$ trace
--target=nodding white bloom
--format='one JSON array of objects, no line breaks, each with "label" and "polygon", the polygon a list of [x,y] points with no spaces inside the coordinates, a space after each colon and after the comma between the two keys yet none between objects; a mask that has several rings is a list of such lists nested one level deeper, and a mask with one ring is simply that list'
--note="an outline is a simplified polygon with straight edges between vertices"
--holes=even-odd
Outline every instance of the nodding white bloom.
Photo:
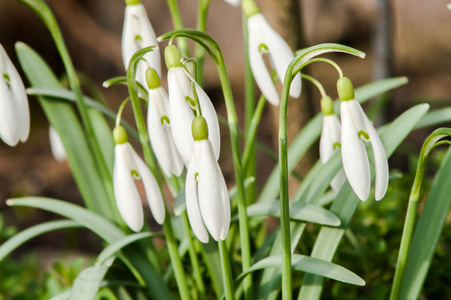
[{"label": "nodding white bloom", "polygon": [[191,125],[194,118],[193,110],[195,105],[193,89],[193,84],[197,95],[201,109],[202,115],[205,119],[208,125],[209,131],[209,139],[212,145],[216,159],[219,159],[220,149],[220,137],[219,124],[215,109],[207,94],[203,90],[194,80],[182,66],[180,52],[176,46],[172,45],[166,47],[165,52],[165,58],[168,71],[169,112],[172,133],[176,147],[183,159],[187,167],[191,158],[191,153],[193,141],[193,137],[191,133]]},{"label": "nodding white bloom", "polygon": [[[140,0],[126,0],[127,6],[126,4],[122,40],[122,55],[125,69],[128,69],[131,58],[135,52],[143,48],[151,46],[157,46],[156,35],[147,15],[145,8],[140,2]],[[150,67],[154,68],[160,76],[161,72],[161,68],[160,53],[158,49],[157,50],[146,53],[143,57],[148,63]],[[143,61],[139,61],[136,72],[136,80],[146,87],[145,74],[148,65]]]},{"label": "nodding white bloom", "polygon": [[49,130],[49,137],[51,150],[54,157],[57,161],[65,161],[67,157],[66,156],[66,152],[64,146],[60,137],[58,133],[54,127],[50,125]]},{"label": "nodding white bloom", "polygon": [[168,95],[162,86],[161,86],[159,77],[155,70],[150,67],[147,71],[146,76],[149,89],[148,94],[148,113],[147,118],[148,130],[150,141],[157,159],[163,171],[167,177],[171,177],[173,175],[180,176],[184,168],[184,164],[182,159],[175,146],[170,127],[170,121],[168,113]]},{"label": "nodding white bloom", "polygon": [[350,184],[354,191],[361,200],[365,201],[369,196],[371,184],[370,169],[367,154],[363,140],[371,143],[374,157],[375,181],[375,200],[381,200],[384,196],[388,186],[389,175],[387,159],[383,145],[374,127],[365,114],[359,103],[354,99],[354,92],[351,81],[344,77],[338,80],[337,86],[341,101],[340,111],[342,126],[342,132],[341,136],[342,144],[341,148],[343,165],[346,175]]},{"label": "nodding white bloom", "polygon": [[[340,149],[341,145],[341,125],[338,117],[334,114],[332,101],[330,97],[326,96],[321,99],[321,106],[323,114],[323,124],[321,136],[320,141],[320,161],[324,164],[331,158],[334,153]],[[341,168],[336,175],[335,175],[330,184],[333,190],[338,193],[346,179],[346,177],[343,168]]]},{"label": "nodding white bloom", "polygon": [[[273,82],[262,55],[268,54],[271,65],[275,70],[282,84],[283,84],[287,68],[289,64],[294,57],[293,53],[289,46],[281,36],[272,28],[263,15],[259,13],[258,9],[253,1],[243,1],[242,6],[244,11],[248,17],[249,47],[249,59],[251,68],[257,84],[263,94],[271,104],[278,106],[280,103],[280,98]],[[290,88],[290,96],[296,98],[300,96],[302,84],[299,72],[293,79]]]},{"label": "nodding white bloom", "polygon": [[113,132],[115,143],[115,151],[113,175],[113,179],[114,193],[118,210],[122,218],[129,228],[136,232],[140,231],[143,226],[143,210],[140,196],[134,181],[141,178],[144,187],[146,196],[153,216],[160,225],[165,221],[165,207],[159,186],[154,177],[145,163],[138,155],[127,141],[127,136],[124,128],[120,126],[115,128]]},{"label": "nodding white bloom", "polygon": [[30,127],[30,119],[28,101],[24,85],[18,73],[3,47],[0,44],[0,137],[4,142],[10,146],[15,146],[20,141],[25,142],[28,138]]},{"label": "nodding white bloom", "polygon": [[194,140],[192,147],[192,153],[186,177],[185,194],[187,212],[190,224],[193,231],[197,238],[203,243],[207,243],[209,239],[208,231],[216,241],[225,239],[228,233],[230,225],[230,203],[226,184],[222,173],[216,158],[210,141],[208,138],[208,129],[206,121],[203,117],[197,117],[193,120],[192,129]]}]

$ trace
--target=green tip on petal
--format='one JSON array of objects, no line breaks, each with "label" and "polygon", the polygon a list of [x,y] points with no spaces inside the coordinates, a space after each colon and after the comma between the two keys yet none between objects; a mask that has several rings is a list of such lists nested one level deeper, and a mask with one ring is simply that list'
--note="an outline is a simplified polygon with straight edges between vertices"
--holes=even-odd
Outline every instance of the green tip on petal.
[{"label": "green tip on petal", "polygon": [[170,45],[165,48],[165,49],[164,53],[167,69],[170,69],[176,67],[182,67],[181,60],[181,55],[179,49],[174,45]]},{"label": "green tip on petal", "polygon": [[331,98],[330,97],[326,95],[327,96],[322,97],[321,102],[321,109],[323,114],[326,115],[330,115],[334,114],[333,102]]},{"label": "green tip on petal", "polygon": [[341,77],[337,82],[337,88],[339,96],[342,102],[343,101],[347,101],[354,100],[355,98],[354,89],[352,83],[349,78],[345,77]]},{"label": "green tip on petal", "polygon": [[128,142],[127,134],[125,130],[122,126],[118,126],[114,128],[113,132],[113,136],[115,144],[123,144]]},{"label": "green tip on petal", "polygon": [[161,85],[160,79],[158,74],[155,69],[149,67],[146,71],[146,79],[149,89],[155,89],[160,87]]},{"label": "green tip on petal", "polygon": [[193,138],[195,141],[199,141],[203,140],[208,139],[208,127],[205,118],[201,116],[198,116],[193,119],[192,126],[192,130]]},{"label": "green tip on petal", "polygon": [[251,16],[256,14],[259,13],[259,10],[256,4],[253,0],[243,0],[242,3],[242,9],[247,18],[251,17]]},{"label": "green tip on petal", "polygon": [[139,0],[125,0],[126,5],[136,5],[141,3],[141,1]]}]

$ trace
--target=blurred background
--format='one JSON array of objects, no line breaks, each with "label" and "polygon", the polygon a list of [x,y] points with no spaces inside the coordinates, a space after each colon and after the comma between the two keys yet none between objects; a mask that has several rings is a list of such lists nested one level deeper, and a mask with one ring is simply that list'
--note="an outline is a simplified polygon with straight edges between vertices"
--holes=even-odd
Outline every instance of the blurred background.
[{"label": "blurred background", "polygon": [[[368,55],[364,60],[342,54],[328,56],[336,61],[357,87],[378,79],[396,76],[407,76],[410,82],[384,98],[382,111],[375,120],[377,125],[391,121],[400,113],[418,103],[429,102],[432,109],[451,105],[451,12],[446,7],[447,1],[390,0],[262,0],[256,2],[271,25],[296,49],[326,42],[345,44],[363,51]],[[45,220],[59,218],[51,214],[30,209],[12,209],[5,205],[5,199],[26,195],[45,196],[83,204],[66,162],[57,162],[51,155],[48,137],[48,124],[35,98],[29,97],[32,126],[29,141],[12,148],[0,142],[0,243],[15,232]],[[114,112],[127,94],[126,88],[117,86],[106,89],[101,86],[104,80],[125,74],[120,46],[125,1],[97,0],[52,0],[47,2],[55,14],[77,70],[91,79]],[[0,264],[0,295],[17,284],[17,278],[37,289],[42,282],[46,282],[47,291],[68,283],[86,261],[72,259],[80,254],[97,253],[101,243],[87,232],[72,230],[47,235],[29,242],[13,254],[10,262]],[[374,281],[363,293],[370,295],[382,295],[388,289],[405,212],[404,208],[412,181],[412,168],[416,164],[410,157],[417,155],[424,138],[431,132],[431,128],[415,132],[404,142],[401,152],[390,160],[391,171],[396,170],[406,175],[393,184],[398,190],[399,202],[385,203],[375,213],[367,202],[356,217],[355,228],[363,236],[373,225],[378,229],[373,241],[377,246],[368,241],[368,256],[372,257],[374,265],[384,265],[376,274],[370,272]],[[17,68],[21,72],[14,50],[14,43],[21,41],[29,45],[42,55],[58,76],[64,76],[63,66],[49,33],[33,12],[24,5],[12,0],[0,0],[0,41]],[[244,60],[241,10],[221,0],[212,0],[210,5],[207,33],[215,39],[223,51],[242,128],[244,111]],[[451,234],[449,222],[444,231],[444,237],[437,267],[428,280],[440,280],[426,292],[431,299],[448,299],[451,282],[451,263],[444,258],[450,253]],[[302,101],[292,102],[289,132],[290,140],[313,115],[319,112],[320,94],[305,83]],[[173,29],[168,7],[164,0],[142,0],[157,36]],[[206,58],[205,88],[220,115],[226,117],[219,80],[214,63]],[[267,104],[259,132],[259,141],[276,151],[277,109]],[[337,96],[335,85],[337,78],[335,71],[327,65],[314,64],[306,70],[321,82],[332,99]],[[185,28],[196,28],[197,2],[189,0],[178,0]],[[264,155],[259,153],[258,173],[262,179],[256,184],[262,185],[274,166],[273,162]],[[220,162],[228,182],[233,182],[232,156],[224,150]],[[304,175],[318,157],[317,149],[313,149],[297,170]],[[223,149],[230,149],[228,131],[223,127]],[[38,280],[25,274],[44,273],[41,268],[51,272]],[[335,297],[343,290],[333,287],[324,297]],[[6,299],[28,299],[19,290],[16,298],[6,295]],[[341,257],[346,265],[346,249],[352,246],[345,244]],[[390,212],[392,221],[384,221],[383,214]],[[131,121],[131,110],[125,110],[125,118]],[[384,297],[375,296],[367,299],[383,299]],[[16,281],[11,281],[13,273]],[[162,85],[166,86],[165,76]]]}]

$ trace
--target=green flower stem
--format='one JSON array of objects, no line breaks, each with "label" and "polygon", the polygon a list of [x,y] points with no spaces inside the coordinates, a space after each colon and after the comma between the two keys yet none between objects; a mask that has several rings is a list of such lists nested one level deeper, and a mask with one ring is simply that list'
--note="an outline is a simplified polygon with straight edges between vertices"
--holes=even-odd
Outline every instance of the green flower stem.
[{"label": "green flower stem", "polygon": [[246,130],[247,134],[246,135],[245,144],[243,154],[243,168],[245,171],[246,177],[255,176],[255,175],[248,174],[248,170],[253,168],[253,163],[255,163],[255,139],[257,131],[266,102],[266,98],[262,95],[261,95],[254,113]]},{"label": "green flower stem", "polygon": [[[236,182],[237,190],[239,223],[240,241],[242,252],[242,268],[244,273],[251,265],[251,256],[249,236],[249,229],[248,218],[246,208],[246,197],[244,183],[244,175],[242,167],[241,154],[238,131],[238,121],[234,104],[233,97],[223,58],[221,53],[218,66],[219,74],[224,96],[231,140],[233,157]],[[253,300],[252,277],[249,273],[243,280],[245,295],[245,299],[249,300]]]},{"label": "green flower stem", "polygon": [[[161,179],[158,173],[157,168],[156,160],[151,147],[148,134],[146,128],[145,122],[141,108],[135,85],[135,71],[138,63],[144,54],[155,49],[155,46],[144,48],[136,52],[131,59],[127,71],[127,79],[129,94],[130,96],[139,137],[146,162],[158,183],[161,190]],[[176,280],[180,295],[182,300],[186,300],[190,299],[189,291],[187,286],[186,279],[181,260],[178,251],[178,246],[174,235],[170,215],[167,209],[165,200],[164,199],[166,217],[163,225],[169,254],[174,270]],[[163,200],[165,195],[162,192]]]},{"label": "green flower stem", "polygon": [[[168,5],[173,23],[175,29],[182,29],[184,28],[179,11],[177,3],[177,0],[167,0]],[[189,56],[189,52],[187,42],[185,38],[179,38],[178,41],[178,47],[180,50],[182,57],[187,57]]]},{"label": "green flower stem", "polygon": [[228,257],[228,252],[225,241],[218,241],[219,250],[222,268],[223,276],[223,281],[225,293],[225,299],[228,300],[235,300],[233,282],[231,269],[229,255]]},{"label": "green flower stem", "polygon": [[104,215],[111,219],[116,220],[119,224],[121,223],[119,215],[114,202],[114,198],[112,181],[112,177],[108,169],[107,164],[95,135],[94,131],[83,96],[78,78],[74,67],[60,30],[55,18],[49,7],[41,0],[18,0],[32,9],[44,23],[47,28],[50,32],[63,62],[68,78],[70,86],[74,93],[76,99],[76,103],[81,119],[84,128],[87,135],[88,144],[93,155],[99,174],[102,179],[105,191],[109,200],[104,207]]},{"label": "green flower stem", "polygon": [[403,231],[400,248],[398,256],[398,260],[395,272],[394,280],[390,296],[390,300],[397,300],[400,296],[402,288],[402,283],[404,278],[407,259],[411,242],[416,216],[418,202],[420,198],[422,181],[425,171],[429,153],[438,145],[445,144],[443,143],[449,144],[449,141],[437,142],[444,137],[451,136],[451,129],[447,128],[439,128],[429,135],[422,147],[420,154],[414,181],[410,195]]},{"label": "green flower stem", "polygon": [[[196,43],[194,51],[196,60],[196,81],[202,88],[204,85],[204,64],[205,52],[202,47]],[[199,0],[198,3],[197,26],[197,30],[202,32],[206,32],[206,28],[208,12],[210,0]]]},{"label": "green flower stem", "polygon": [[318,80],[311,76],[306,74],[301,74],[301,78],[309,81],[315,85],[318,89],[319,90],[322,97],[326,96],[326,93],[323,86],[322,85]]},{"label": "green flower stem", "polygon": [[[259,125],[260,117],[258,120],[254,120],[255,112],[255,90],[254,79],[250,64],[248,51],[249,47],[249,38],[246,13],[242,12],[242,27],[244,43],[245,61],[245,130],[247,133],[246,137],[245,150],[243,153],[243,166],[245,177],[247,178],[256,176],[256,153],[255,136],[258,123]],[[248,205],[254,203],[256,200],[256,183],[252,183],[247,188],[247,201]],[[255,124],[255,128],[251,127]]]},{"label": "green flower stem", "polygon": [[183,223],[183,227],[185,234],[188,238],[188,250],[193,270],[194,279],[199,293],[198,298],[201,300],[207,299],[206,291],[203,279],[201,274],[199,261],[195,249],[193,238],[191,233],[190,228],[189,222],[186,210],[182,213],[181,218]]}]

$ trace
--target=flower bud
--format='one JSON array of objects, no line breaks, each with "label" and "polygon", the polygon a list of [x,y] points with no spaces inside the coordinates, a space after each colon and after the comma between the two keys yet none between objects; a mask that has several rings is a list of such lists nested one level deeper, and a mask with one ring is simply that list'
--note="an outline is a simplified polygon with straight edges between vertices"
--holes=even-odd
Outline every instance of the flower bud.
[{"label": "flower bud", "polygon": [[177,67],[182,67],[181,60],[181,55],[179,49],[174,45],[168,45],[165,49],[164,53],[166,65],[168,69],[174,68]]},{"label": "flower bud", "polygon": [[347,101],[354,100],[355,98],[354,89],[352,83],[349,78],[345,77],[341,77],[337,82],[337,88],[339,96],[342,102],[343,101]]}]

